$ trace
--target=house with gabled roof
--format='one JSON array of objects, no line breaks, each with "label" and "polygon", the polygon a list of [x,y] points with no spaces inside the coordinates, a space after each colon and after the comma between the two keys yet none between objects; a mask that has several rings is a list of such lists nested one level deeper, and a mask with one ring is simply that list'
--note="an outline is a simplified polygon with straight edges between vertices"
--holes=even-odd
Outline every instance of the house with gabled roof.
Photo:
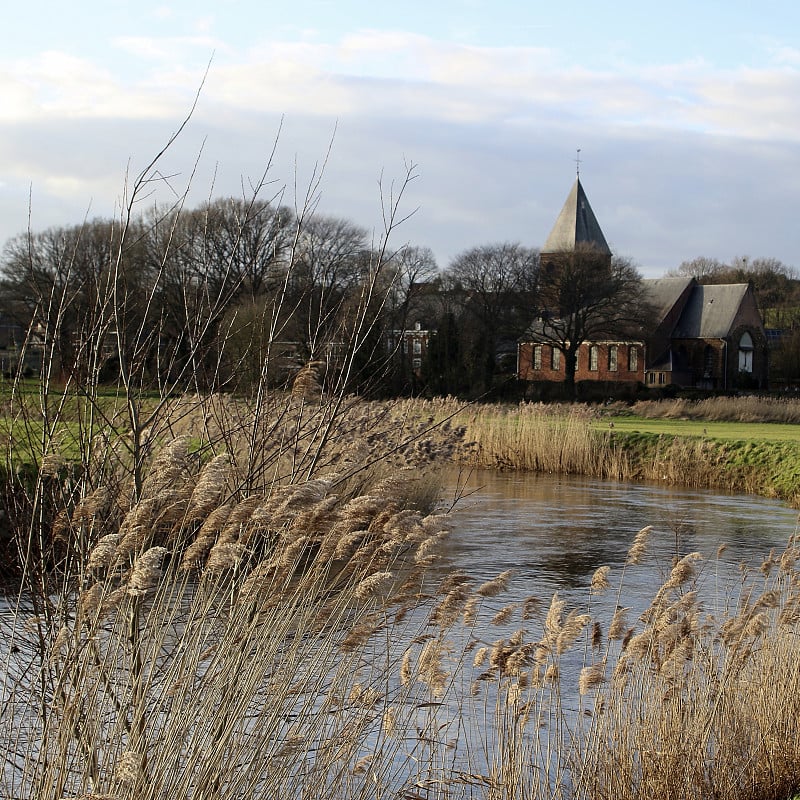
[{"label": "house with gabled roof", "polygon": [[648,386],[672,384],[703,389],[766,388],[768,372],[768,347],[766,333],[751,284],[700,285],[694,278],[663,278],[643,281],[648,293],[658,311],[654,328],[648,339],[648,355],[645,381]]},{"label": "house with gabled roof", "polygon": [[[748,284],[702,285],[693,278],[662,278],[644,281],[645,295],[652,310],[651,323],[640,338],[631,340],[584,342],[577,355],[575,382],[589,381],[654,387],[669,385],[715,390],[766,387],[768,370],[767,338],[752,286]],[[611,262],[612,254],[578,176],[541,251],[540,262],[542,270],[558,269],[559,260],[581,250],[591,252],[599,270]],[[563,361],[557,347],[536,334],[540,324],[535,321],[518,345],[517,376],[524,381],[563,381],[565,377]]]}]

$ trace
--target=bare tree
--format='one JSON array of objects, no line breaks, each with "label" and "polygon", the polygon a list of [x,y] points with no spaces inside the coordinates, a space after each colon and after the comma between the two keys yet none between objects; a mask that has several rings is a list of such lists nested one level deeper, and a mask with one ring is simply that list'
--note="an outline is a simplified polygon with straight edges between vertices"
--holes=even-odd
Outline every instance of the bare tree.
[{"label": "bare tree", "polygon": [[620,258],[611,258],[589,246],[554,255],[552,268],[541,270],[539,290],[540,315],[534,326],[534,333],[539,340],[549,343],[563,353],[565,368],[564,392],[570,397],[575,397],[575,377],[577,353],[584,342],[621,337],[638,337],[651,314],[640,275],[630,261]]},{"label": "bare tree", "polygon": [[340,315],[348,297],[354,294],[366,275],[371,258],[366,231],[347,220],[325,216],[312,216],[300,222],[297,241],[290,265],[288,299],[292,307],[292,324],[291,337],[301,342],[309,359],[319,358],[326,347],[333,343],[340,325]]},{"label": "bare tree", "polygon": [[207,262],[211,268],[209,278],[214,291],[225,294],[231,299],[241,298],[253,300],[281,284],[286,267],[288,253],[294,237],[294,217],[290,209],[273,205],[267,201],[256,199],[246,200],[229,198],[217,200],[194,213],[203,217],[205,230],[204,245],[207,250]]},{"label": "bare tree", "polygon": [[690,260],[682,262],[677,269],[666,272],[668,277],[692,277],[702,282],[708,279],[712,279],[717,275],[726,269],[726,265],[717,259],[704,256],[700,256]]},{"label": "bare tree", "polygon": [[514,349],[518,338],[527,326],[534,308],[538,275],[538,253],[515,243],[502,243],[472,248],[458,255],[447,270],[454,292],[461,294],[462,308],[460,313],[462,333],[469,340],[463,342],[462,349],[476,389],[483,392],[491,389],[497,366],[498,346],[505,341]]}]

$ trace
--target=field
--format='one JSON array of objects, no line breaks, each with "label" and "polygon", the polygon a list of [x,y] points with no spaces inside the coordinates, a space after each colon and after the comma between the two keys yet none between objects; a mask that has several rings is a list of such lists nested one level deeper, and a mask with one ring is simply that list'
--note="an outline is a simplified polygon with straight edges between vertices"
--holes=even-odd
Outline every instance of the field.
[{"label": "field", "polygon": [[740,440],[778,442],[800,442],[800,424],[723,422],[699,420],[654,419],[631,416],[615,416],[611,418],[601,418],[594,421],[592,426],[597,430],[612,430],[623,433],[639,433],[724,440]]}]

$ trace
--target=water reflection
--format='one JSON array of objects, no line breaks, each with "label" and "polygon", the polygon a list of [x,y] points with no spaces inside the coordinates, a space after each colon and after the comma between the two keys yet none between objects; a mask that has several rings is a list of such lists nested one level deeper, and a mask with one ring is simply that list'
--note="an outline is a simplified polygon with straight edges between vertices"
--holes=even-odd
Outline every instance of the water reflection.
[{"label": "water reflection", "polygon": [[[595,570],[604,564],[619,572],[633,538],[642,527],[653,525],[646,570],[638,570],[638,575],[626,575],[626,583],[637,583],[651,596],[661,578],[670,572],[673,556],[700,550],[709,562],[734,572],[742,560],[757,566],[772,547],[782,548],[795,530],[797,513],[780,502],[755,497],[651,485],[608,482],[588,478],[512,472],[474,471],[465,483],[466,497],[455,507],[453,532],[446,545],[443,569],[461,569],[483,581],[506,569],[514,569],[520,591],[550,594],[554,591],[585,590]],[[716,554],[723,544],[726,550],[717,563]]]}]

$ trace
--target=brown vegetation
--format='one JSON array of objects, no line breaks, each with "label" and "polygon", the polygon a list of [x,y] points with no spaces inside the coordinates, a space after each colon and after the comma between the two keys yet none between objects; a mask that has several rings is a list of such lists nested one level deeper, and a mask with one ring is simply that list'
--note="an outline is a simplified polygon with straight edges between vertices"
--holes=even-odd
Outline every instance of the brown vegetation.
[{"label": "brown vegetation", "polygon": [[[517,406],[473,405],[463,409],[456,401],[444,399],[416,403],[417,413],[463,423],[471,447],[460,451],[466,463],[492,468],[517,469],[563,474],[577,474],[616,480],[636,481],[641,480],[697,488],[714,488],[781,498],[794,505],[800,504],[800,469],[796,447],[792,443],[732,441],[670,435],[625,433],[614,430],[613,417],[601,429],[592,424],[605,409],[581,405],[523,404]],[[798,411],[798,403],[743,398],[710,400],[695,405],[709,414],[736,415],[740,418],[790,416]],[[666,416],[694,406],[682,400],[643,406],[650,414]]]},{"label": "brown vegetation", "polygon": [[800,756],[800,665],[796,639],[800,624],[800,552],[795,541],[719,592],[716,565],[695,553],[676,558],[639,618],[619,606],[627,572],[646,568],[649,527],[634,537],[623,569],[597,568],[581,608],[558,595],[507,600],[513,570],[480,583],[459,572],[434,579],[435,544],[444,534],[444,519],[401,508],[399,481],[383,481],[348,499],[333,492],[334,478],[317,478],[234,501],[226,497],[236,466],[222,455],[194,468],[180,440],[157,455],[141,499],[124,515],[104,510],[97,498],[88,498],[67,523],[74,536],[80,528],[93,539],[77,587],[34,609],[23,599],[14,615],[2,617],[11,647],[5,654],[2,794],[7,797],[172,798],[331,797],[516,798],[570,800],[581,798],[708,798],[782,800],[797,791]]},{"label": "brown vegetation", "polygon": [[639,401],[632,406],[631,411],[637,416],[648,418],[695,419],[712,421],[749,422],[767,422],[793,424],[800,422],[800,400],[793,398],[777,398],[753,396],[733,397],[713,397],[697,400],[690,400],[679,398],[672,400],[648,401]]},{"label": "brown vegetation", "polygon": [[3,655],[6,708],[1,740],[9,765],[0,779],[3,797],[109,796],[114,798],[275,796],[279,789],[300,792],[321,751],[328,751],[329,769],[319,769],[332,796],[347,796],[356,749],[375,722],[375,706],[384,696],[369,682],[360,693],[353,677],[362,669],[368,640],[419,601],[422,578],[435,556],[435,542],[445,534],[443,519],[428,512],[437,492],[428,452],[445,452],[457,442],[457,434],[440,428],[435,443],[421,427],[402,430],[389,408],[352,404],[334,420],[289,398],[265,439],[258,442],[259,462],[236,450],[201,458],[184,435],[157,451],[148,466],[138,498],[131,478],[118,480],[111,491],[102,485],[56,517],[52,553],[60,555],[60,563],[36,576],[50,587],[46,594],[26,591],[1,619],[10,647]]}]

